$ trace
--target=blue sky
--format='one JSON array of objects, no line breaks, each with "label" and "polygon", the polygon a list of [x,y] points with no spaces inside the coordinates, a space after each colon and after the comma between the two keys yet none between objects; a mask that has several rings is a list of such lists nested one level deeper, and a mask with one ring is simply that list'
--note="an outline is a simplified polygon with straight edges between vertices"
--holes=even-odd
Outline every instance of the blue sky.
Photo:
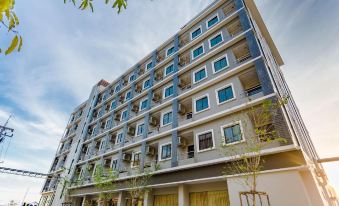
[{"label": "blue sky", "polygon": [[[64,5],[62,0],[58,1],[47,0],[42,2],[38,0],[16,2],[16,11],[21,21],[21,31],[24,38],[23,52],[6,57],[0,56],[0,122],[4,122],[10,113],[14,115],[9,125],[16,130],[3,166],[47,172],[72,109],[81,103],[88,97],[91,87],[102,78],[111,81],[121,74],[175,33],[195,15],[209,4],[211,0],[193,0],[129,1],[128,10],[119,15],[100,1],[96,5],[96,13],[82,12],[69,5]],[[256,0],[259,8],[270,32],[285,62],[283,69],[285,76],[320,156],[325,157],[338,155],[339,137],[337,130],[339,122],[339,94],[336,90],[339,86],[338,75],[339,41],[337,37],[339,27],[332,23],[339,18],[339,2],[335,0],[322,1],[310,0],[299,1],[289,0]],[[28,188],[27,200],[38,200],[43,180],[0,174],[0,204],[7,203],[11,198],[21,202]],[[325,165],[332,184],[339,189],[339,163]],[[2,39],[7,39],[6,34],[0,33]]]}]

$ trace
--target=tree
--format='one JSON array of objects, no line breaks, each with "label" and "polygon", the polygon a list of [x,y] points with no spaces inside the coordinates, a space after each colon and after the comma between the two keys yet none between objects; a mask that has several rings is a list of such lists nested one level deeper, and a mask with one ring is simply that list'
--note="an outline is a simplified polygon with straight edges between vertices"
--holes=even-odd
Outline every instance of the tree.
[{"label": "tree", "polygon": [[[79,9],[83,10],[90,9],[93,13],[94,11],[93,0],[80,0],[79,5],[77,0],[68,0],[68,1],[69,2],[73,3],[73,5],[78,7]],[[112,8],[116,8],[118,13],[120,13],[122,10],[127,8],[127,0],[105,0],[105,4],[108,5],[112,5]],[[64,3],[67,3],[67,1],[67,0],[64,0]]]},{"label": "tree", "polygon": [[[21,35],[20,35],[18,30],[16,30],[19,25],[19,19],[13,10],[15,4],[14,0],[1,0],[0,3],[0,31],[6,31],[7,29],[7,33],[12,34],[13,36],[12,40],[9,46],[5,51],[5,55],[7,55],[11,53],[15,50],[19,51],[21,50],[23,41]],[[0,47],[0,51],[1,55],[3,53],[1,48]]]},{"label": "tree", "polygon": [[226,165],[224,173],[226,175],[241,174],[245,186],[249,188],[249,191],[241,192],[240,197],[244,196],[251,199],[250,205],[256,206],[256,196],[260,197],[264,196],[268,198],[268,195],[264,192],[257,191],[258,177],[263,167],[264,161],[262,157],[262,150],[274,142],[285,143],[287,142],[285,138],[280,137],[273,124],[273,120],[280,108],[287,102],[287,98],[274,101],[270,100],[264,101],[260,106],[254,106],[249,109],[244,111],[242,115],[249,117],[254,128],[254,132],[253,136],[246,136],[246,141],[240,144],[228,146],[223,144],[222,148],[226,156],[230,158],[230,161],[226,162]]}]

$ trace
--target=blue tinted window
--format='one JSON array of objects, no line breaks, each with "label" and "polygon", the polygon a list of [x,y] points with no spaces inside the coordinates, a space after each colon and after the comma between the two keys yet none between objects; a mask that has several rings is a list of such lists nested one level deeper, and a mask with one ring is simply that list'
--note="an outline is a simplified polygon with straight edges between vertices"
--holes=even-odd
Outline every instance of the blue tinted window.
[{"label": "blue tinted window", "polygon": [[240,141],[242,140],[242,136],[240,126],[241,125],[237,124],[229,127],[224,128],[225,143],[228,144]]},{"label": "blue tinted window", "polygon": [[234,98],[234,96],[233,91],[231,86],[229,86],[225,88],[218,91],[217,94],[218,92],[218,97],[219,103],[221,103],[229,100]]},{"label": "blue tinted window", "polygon": [[141,102],[141,106],[140,110],[143,110],[147,108],[147,104],[148,100],[147,99]]},{"label": "blue tinted window", "polygon": [[129,77],[129,82],[131,82],[135,80],[135,75],[134,74]]},{"label": "blue tinted window", "polygon": [[206,97],[208,96],[204,97],[196,101],[196,112],[202,111],[203,110],[209,108],[208,97]]},{"label": "blue tinted window", "polygon": [[126,99],[127,100],[131,99],[131,91],[128,91],[126,94],[125,100]]},{"label": "blue tinted window", "polygon": [[199,47],[193,51],[193,58],[195,58],[202,54],[204,52],[203,47],[204,46],[201,46]]},{"label": "blue tinted window", "polygon": [[171,65],[167,67],[166,67],[165,71],[165,75],[167,75],[173,72],[174,71],[174,67],[173,64]]},{"label": "blue tinted window", "polygon": [[210,20],[209,20],[207,24],[208,24],[208,28],[209,28],[217,23],[219,20],[217,16],[215,16],[215,17]]},{"label": "blue tinted window", "polygon": [[192,32],[191,36],[192,34],[192,39],[196,38],[198,36],[202,33],[201,28],[196,29],[194,32]]},{"label": "blue tinted window", "polygon": [[172,122],[172,112],[170,112],[163,115],[163,125],[166,125]]},{"label": "blue tinted window", "polygon": [[203,69],[202,69],[194,73],[194,78],[195,82],[198,82],[203,79],[206,78],[207,74],[206,76],[206,72],[205,68]]},{"label": "blue tinted window", "polygon": [[142,135],[144,130],[144,124],[140,124],[142,125],[138,125],[137,131],[137,135]]},{"label": "blue tinted window", "polygon": [[151,62],[147,64],[146,69],[148,70],[152,68],[152,62]]},{"label": "blue tinted window", "polygon": [[167,159],[171,157],[171,144],[163,146],[162,145],[161,154],[161,159]]},{"label": "blue tinted window", "polygon": [[167,50],[167,56],[169,56],[174,53],[174,47],[171,47],[171,48]]},{"label": "blue tinted window", "polygon": [[127,110],[123,111],[123,113],[121,115],[121,120],[126,120],[127,118]]},{"label": "blue tinted window", "polygon": [[116,107],[116,102],[114,100],[111,104],[111,109],[115,109]]},{"label": "blue tinted window", "polygon": [[143,89],[149,88],[150,86],[150,79],[149,79],[145,81],[143,85]]},{"label": "blue tinted window", "polygon": [[115,88],[115,92],[121,91],[120,90],[120,85],[117,85]]},{"label": "blue tinted window", "polygon": [[119,133],[117,137],[117,143],[121,143],[123,140],[123,133]]},{"label": "blue tinted window", "polygon": [[227,67],[228,65],[228,63],[226,57],[223,57],[223,58],[219,60],[214,62],[214,72],[217,72]]},{"label": "blue tinted window", "polygon": [[220,43],[221,41],[222,43],[222,35],[220,34],[210,40],[210,46],[213,47]]},{"label": "blue tinted window", "polygon": [[173,95],[173,86],[171,86],[165,89],[165,98],[170,96]]}]

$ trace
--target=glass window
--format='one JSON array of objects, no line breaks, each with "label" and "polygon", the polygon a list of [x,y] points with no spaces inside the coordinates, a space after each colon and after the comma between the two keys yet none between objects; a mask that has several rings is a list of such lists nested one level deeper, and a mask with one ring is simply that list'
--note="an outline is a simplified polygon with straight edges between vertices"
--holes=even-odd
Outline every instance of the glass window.
[{"label": "glass window", "polygon": [[204,51],[203,46],[201,46],[197,48],[193,51],[193,58],[195,58],[201,55],[201,53],[202,55]]},{"label": "glass window", "polygon": [[174,53],[174,47],[172,47],[168,49],[167,52],[167,56],[169,56]]},{"label": "glass window", "polygon": [[198,135],[199,149],[199,151],[209,149],[214,147],[213,141],[213,137],[212,132],[208,132],[203,134]]},{"label": "glass window", "polygon": [[117,167],[118,163],[118,160],[113,160],[112,163],[112,170],[114,170],[118,169]]},{"label": "glass window", "polygon": [[111,105],[111,109],[115,109],[116,107],[116,101],[112,101]]},{"label": "glass window", "polygon": [[127,118],[127,110],[124,110],[121,115],[121,120],[126,120]]},{"label": "glass window", "polygon": [[228,67],[228,63],[226,57],[224,57],[218,60],[213,63],[214,71],[214,72],[218,72],[227,67]]},{"label": "glass window", "polygon": [[143,89],[146,89],[150,87],[150,79],[148,79],[144,81],[143,85]]},{"label": "glass window", "polygon": [[164,98],[166,98],[174,94],[172,93],[174,92],[173,89],[174,89],[173,85],[171,86],[166,88],[165,91]]},{"label": "glass window", "polygon": [[152,62],[151,62],[147,64],[146,69],[148,70],[152,68]]},{"label": "glass window", "polygon": [[205,68],[202,69],[194,73],[194,82],[198,82],[202,80],[207,77],[206,70]]},{"label": "glass window", "polygon": [[166,159],[171,158],[171,144],[167,144],[169,145],[163,145],[161,149],[161,158],[162,160]]},{"label": "glass window", "polygon": [[116,93],[120,91],[120,85],[118,85],[115,87],[115,91]]},{"label": "glass window", "polygon": [[147,108],[147,106],[148,100],[146,99],[144,100],[140,103],[140,110],[143,110]]},{"label": "glass window", "polygon": [[240,127],[240,125],[238,124],[228,127],[226,127],[222,130],[224,130],[225,143],[228,144],[240,141],[242,140],[242,135]]},{"label": "glass window", "polygon": [[117,136],[116,144],[117,143],[118,144],[122,142],[123,140],[123,133],[119,133]]},{"label": "glass window", "polygon": [[131,76],[130,74],[129,81],[130,82],[131,82],[135,80],[135,75],[133,73]]},{"label": "glass window", "polygon": [[197,29],[191,33],[191,38],[193,39],[200,35],[202,32],[201,28],[199,28]]},{"label": "glass window", "polygon": [[196,101],[196,112],[198,112],[206,109],[210,107],[209,106],[208,97],[206,96]]},{"label": "glass window", "polygon": [[137,136],[142,135],[144,131],[144,124],[140,124],[139,126],[138,124],[137,131]]},{"label": "glass window", "polygon": [[232,86],[228,86],[228,87],[222,89],[217,92],[218,94],[218,102],[221,103],[222,103],[234,98],[234,96]]},{"label": "glass window", "polygon": [[125,100],[127,100],[131,99],[131,91],[129,91],[126,93]]},{"label": "glass window", "polygon": [[218,16],[217,16],[213,17],[213,18],[209,20],[207,24],[208,28],[212,27],[214,25],[219,21]]},{"label": "glass window", "polygon": [[164,114],[162,119],[163,125],[163,126],[168,124],[172,123],[172,112],[167,112],[169,113]]},{"label": "glass window", "polygon": [[174,71],[174,65],[173,64],[165,68],[165,76],[168,75]]},{"label": "glass window", "polygon": [[140,162],[140,157],[141,153],[137,153],[133,155],[133,161],[132,165],[134,166],[138,166]]},{"label": "glass window", "polygon": [[210,46],[211,48],[215,46],[221,42],[223,41],[222,36],[223,35],[219,34],[218,35],[210,40]]}]

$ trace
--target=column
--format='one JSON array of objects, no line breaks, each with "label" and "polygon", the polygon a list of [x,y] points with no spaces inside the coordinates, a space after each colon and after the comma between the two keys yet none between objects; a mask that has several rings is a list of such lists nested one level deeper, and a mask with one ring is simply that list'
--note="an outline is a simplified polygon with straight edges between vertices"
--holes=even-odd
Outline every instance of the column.
[{"label": "column", "polygon": [[189,206],[189,194],[187,186],[183,184],[180,184],[178,187],[178,198],[179,204],[177,205],[182,206]]}]

